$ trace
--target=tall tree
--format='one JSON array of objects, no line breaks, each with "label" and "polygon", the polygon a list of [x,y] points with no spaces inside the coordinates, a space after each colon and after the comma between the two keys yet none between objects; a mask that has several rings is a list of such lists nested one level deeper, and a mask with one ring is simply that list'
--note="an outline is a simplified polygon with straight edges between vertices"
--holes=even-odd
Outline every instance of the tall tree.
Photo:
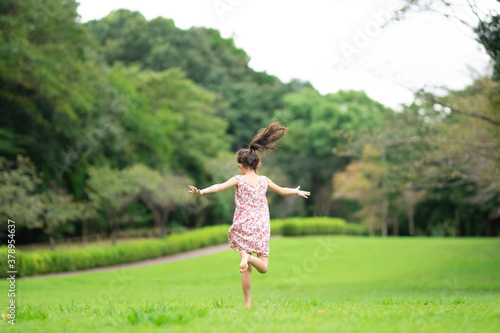
[{"label": "tall tree", "polygon": [[308,214],[322,216],[331,215],[334,209],[332,202],[332,175],[336,172],[341,170],[350,159],[334,155],[333,151],[346,143],[342,133],[346,131],[363,128],[369,129],[380,126],[384,118],[390,111],[380,104],[370,99],[365,93],[352,91],[323,95],[312,89],[305,89],[298,93],[285,95],[285,109],[275,113],[275,118],[290,127],[290,134],[282,140],[282,146],[279,153],[270,155],[270,162],[278,166],[287,166],[284,170],[293,181],[305,188],[314,188],[308,208]]},{"label": "tall tree", "polygon": [[360,160],[351,162],[344,171],[336,173],[333,178],[334,189],[333,196],[335,199],[343,198],[355,200],[361,203],[362,209],[356,215],[369,226],[370,236],[374,236],[380,224],[382,231],[385,227],[385,236],[387,236],[387,226],[383,226],[384,220],[381,219],[383,212],[383,205],[385,201],[386,194],[383,184],[383,178],[386,171],[385,166],[381,165],[380,158],[381,152],[377,150],[374,146],[367,144],[364,148]]},{"label": "tall tree", "polygon": [[[499,206],[498,184],[500,173],[498,167],[500,144],[497,128],[499,105],[497,99],[498,84],[489,78],[481,78],[465,89],[458,91],[451,91],[445,96],[436,96],[426,92],[419,93],[415,103],[407,107],[400,113],[395,114],[385,125],[372,133],[358,131],[352,134],[352,143],[343,148],[349,156],[358,155],[361,147],[369,143],[386,152],[388,169],[385,177],[393,207],[399,203],[408,208],[409,234],[417,233],[431,234],[438,230],[446,230],[446,234],[468,235],[472,234],[477,235],[489,230],[488,234],[495,233],[498,228],[498,211],[495,207]],[[425,196],[420,190],[426,190]],[[415,224],[411,221],[415,216]]]},{"label": "tall tree", "polygon": [[106,219],[110,229],[112,244],[116,244],[118,232],[120,225],[127,224],[132,222],[127,211],[131,204],[138,200],[138,196],[139,188],[132,183],[129,178],[125,176],[123,171],[113,169],[108,166],[104,166],[99,168],[93,167],[89,167],[88,171],[89,175],[87,182],[89,189],[89,197],[96,210]]},{"label": "tall tree", "polygon": [[170,215],[177,207],[187,205],[193,202],[194,197],[190,195],[186,189],[191,182],[185,177],[179,176],[174,174],[170,171],[164,171],[162,174],[143,165],[138,164],[129,167],[123,171],[133,184],[139,188],[139,197],[151,211],[153,215],[155,226],[160,228],[160,237],[164,237],[168,231],[167,229]]},{"label": "tall tree", "polygon": [[[28,158],[18,154],[15,162],[7,161],[5,157],[0,156],[0,214],[6,218],[14,220],[17,224],[16,228],[38,228],[42,227],[39,217],[43,210],[43,203],[37,195],[41,181],[40,177],[33,163]],[[3,224],[5,227],[4,231],[6,231],[6,224]]]},{"label": "tall tree", "polygon": [[41,201],[44,207],[41,217],[43,225],[43,230],[49,237],[51,250],[55,250],[55,238],[70,221],[76,220],[79,216],[80,211],[74,202],[72,196],[66,194],[60,189],[50,189],[45,191],[39,195]]},{"label": "tall tree", "polygon": [[180,170],[197,181],[206,181],[209,177],[204,166],[207,160],[215,158],[220,151],[229,150],[230,137],[226,135],[227,123],[216,115],[217,102],[214,95],[186,78],[184,73],[178,69],[171,69],[160,72],[153,72],[141,71],[136,67],[126,67],[116,64],[110,72],[110,83],[128,99],[124,105],[127,110],[126,116],[119,118],[125,131],[128,145],[126,156],[116,156],[116,167],[122,168],[135,163],[141,163],[156,169],[160,169],[166,166],[174,170]]},{"label": "tall tree", "polygon": [[274,111],[283,107],[282,98],[284,94],[301,89],[312,85],[295,80],[286,85],[277,78],[262,72],[256,72],[248,66],[249,58],[245,52],[235,46],[233,39],[221,37],[218,30],[194,27],[186,30],[178,29],[172,20],[160,17],[148,21],[140,13],[127,10],[117,10],[100,20],[91,21],[85,24],[94,34],[102,47],[109,66],[122,61],[125,65],[139,64],[144,71],[162,71],[173,68],[179,68],[185,73],[187,78],[216,94],[216,98],[221,102],[216,109],[217,115],[228,121],[227,133],[232,135],[231,149],[235,150],[241,147],[243,143],[249,140],[258,129],[267,125]]},{"label": "tall tree", "polygon": [[92,132],[103,120],[101,114],[110,107],[113,96],[107,87],[100,59],[96,52],[95,45],[86,28],[77,22],[78,15],[76,10],[78,2],[70,0],[6,0],[0,6],[0,52],[2,56],[0,63],[0,103],[2,107],[0,114],[0,153],[12,160],[17,152],[29,156],[46,180],[53,179],[78,196],[82,194],[83,173],[75,173],[69,177],[79,163],[85,163],[84,156],[100,150],[102,140],[109,138],[111,133],[101,131],[101,135],[89,137]]}]

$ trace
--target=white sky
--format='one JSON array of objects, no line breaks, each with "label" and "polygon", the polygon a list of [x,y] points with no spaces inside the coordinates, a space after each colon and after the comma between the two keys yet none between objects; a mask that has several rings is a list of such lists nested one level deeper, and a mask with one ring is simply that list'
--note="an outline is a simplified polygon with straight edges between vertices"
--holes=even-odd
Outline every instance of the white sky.
[{"label": "white sky", "polygon": [[[250,66],[257,71],[265,71],[280,78],[284,83],[294,78],[310,81],[322,94],[350,89],[366,91],[370,97],[388,106],[395,107],[400,103],[410,103],[414,97],[410,90],[417,90],[425,86],[443,86],[453,89],[460,89],[471,83],[473,78],[491,71],[488,57],[482,47],[474,41],[472,32],[461,24],[434,13],[417,13],[400,22],[393,22],[380,30],[381,24],[390,8],[400,8],[402,0],[312,0],[308,1],[288,0],[134,0],[80,0],[79,12],[83,22],[104,17],[113,10],[124,8],[140,11],[148,20],[160,16],[173,19],[178,28],[187,29],[193,26],[203,26],[218,29],[223,37],[233,37],[237,47],[242,48],[251,57]],[[457,13],[475,24],[466,0],[455,0]],[[500,3],[495,0],[476,0],[484,14],[489,10],[500,11]]]}]

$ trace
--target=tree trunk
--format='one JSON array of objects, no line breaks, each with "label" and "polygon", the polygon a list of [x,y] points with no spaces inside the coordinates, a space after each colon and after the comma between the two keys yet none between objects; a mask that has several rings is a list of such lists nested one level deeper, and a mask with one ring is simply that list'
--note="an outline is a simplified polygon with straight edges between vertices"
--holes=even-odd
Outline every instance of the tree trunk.
[{"label": "tree trunk", "polygon": [[111,240],[113,245],[116,245],[118,231],[119,229],[118,223],[114,223],[111,229]]},{"label": "tree trunk", "polygon": [[160,225],[160,238],[162,238],[166,236],[167,234],[167,229],[168,219],[171,212],[175,209],[175,205],[168,205],[164,210],[161,218]]},{"label": "tree trunk", "polygon": [[399,222],[397,214],[394,218],[394,224],[393,235],[395,236],[399,236]]},{"label": "tree trunk", "polygon": [[409,227],[409,232],[411,236],[414,236],[415,232],[414,231],[414,208],[413,204],[411,204],[408,211]]},{"label": "tree trunk", "polygon": [[375,235],[375,221],[374,214],[372,211],[370,214],[370,237],[376,236]]},{"label": "tree trunk", "polygon": [[333,191],[332,187],[329,183],[319,187],[318,196],[316,196],[314,204],[314,216],[329,216],[330,214],[332,200],[331,196]]},{"label": "tree trunk", "polygon": [[291,195],[283,197],[282,204],[282,208],[280,216],[282,219],[286,218],[292,213],[294,208],[296,204],[297,196]]},{"label": "tree trunk", "polygon": [[315,189],[314,194],[314,216],[329,216],[330,214],[332,199],[333,185],[331,179],[329,181],[325,181],[317,175],[313,175],[313,184]]},{"label": "tree trunk", "polygon": [[[388,233],[388,207],[389,205],[387,197],[387,193],[386,178],[384,173],[382,176],[382,193],[383,197],[382,208],[382,214],[381,231],[382,237],[387,237]],[[386,162],[386,153],[385,146],[381,154],[381,161],[384,166]]]},{"label": "tree trunk", "polygon": [[382,237],[387,237],[388,233],[388,220],[387,222],[388,216],[388,200],[385,198],[384,198],[382,210],[382,220],[381,231]]},{"label": "tree trunk", "polygon": [[196,214],[195,218],[194,227],[197,229],[202,227],[203,225],[205,213],[205,209],[201,210],[200,210],[198,214]]},{"label": "tree trunk", "polygon": [[167,235],[167,231],[166,224],[167,222],[163,223],[162,223],[160,227],[160,237],[158,238],[163,238]]},{"label": "tree trunk", "polygon": [[88,240],[88,218],[84,217],[82,220],[82,241],[83,245],[86,245]]},{"label": "tree trunk", "polygon": [[152,210],[154,219],[154,223],[155,229],[160,227],[161,225],[161,217],[160,210],[156,208],[153,208]]},{"label": "tree trunk", "polygon": [[55,240],[53,236],[51,234],[49,237],[50,244],[50,248],[51,250],[55,250]]}]

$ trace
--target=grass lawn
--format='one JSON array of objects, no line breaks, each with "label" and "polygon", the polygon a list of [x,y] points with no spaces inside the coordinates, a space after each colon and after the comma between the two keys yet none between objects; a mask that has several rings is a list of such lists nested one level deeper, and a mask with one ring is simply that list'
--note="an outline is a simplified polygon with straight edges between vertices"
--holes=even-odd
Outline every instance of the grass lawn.
[{"label": "grass lawn", "polygon": [[[240,285],[239,256],[232,250],[213,255],[167,264],[63,277],[26,279],[20,278],[16,281],[17,323],[13,327],[0,319],[0,331],[25,332],[182,332],[438,332],[500,332],[500,240],[472,238],[373,238],[337,236],[321,237],[282,238],[271,241],[269,273],[262,275],[253,270],[252,298],[253,309],[245,309]],[[4,279],[0,284],[0,305],[6,314],[8,283]]]}]

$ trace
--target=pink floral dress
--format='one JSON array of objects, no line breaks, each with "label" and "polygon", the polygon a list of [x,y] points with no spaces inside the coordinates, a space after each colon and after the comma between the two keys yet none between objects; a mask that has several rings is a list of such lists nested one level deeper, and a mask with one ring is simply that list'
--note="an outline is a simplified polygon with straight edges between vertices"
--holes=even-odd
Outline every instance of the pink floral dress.
[{"label": "pink floral dress", "polygon": [[228,233],[229,246],[234,250],[239,252],[243,250],[249,253],[254,253],[264,256],[269,256],[270,220],[269,208],[266,196],[267,186],[267,178],[263,175],[255,186],[246,181],[241,175],[237,175],[238,184],[235,189],[235,196],[236,208],[234,214],[232,226],[229,228]]}]

